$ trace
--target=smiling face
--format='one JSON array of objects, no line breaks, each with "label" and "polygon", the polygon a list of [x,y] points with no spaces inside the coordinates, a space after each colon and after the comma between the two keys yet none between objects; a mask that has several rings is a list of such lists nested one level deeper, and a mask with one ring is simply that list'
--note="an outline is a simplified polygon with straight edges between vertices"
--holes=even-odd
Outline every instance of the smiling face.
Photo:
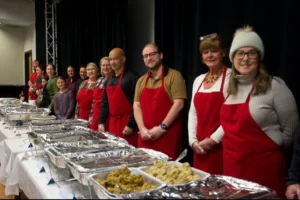
[{"label": "smiling face", "polygon": [[112,70],[109,60],[104,59],[103,61],[102,59],[101,66],[101,71],[105,78],[106,77],[107,77],[111,75],[112,74]]},{"label": "smiling face", "polygon": [[96,79],[97,77],[97,66],[94,64],[88,64],[86,70],[87,68],[87,75],[89,78],[90,79]]},{"label": "smiling face", "polygon": [[55,76],[55,71],[54,66],[50,64],[51,65],[47,65],[46,72],[49,78],[51,78]]},{"label": "smiling face", "polygon": [[67,73],[70,78],[73,78],[75,75],[75,71],[73,67],[71,66],[70,65],[67,69]]},{"label": "smiling face", "polygon": [[255,71],[257,71],[259,63],[259,55],[257,51],[257,50],[252,47],[242,47],[236,51],[233,57],[233,63],[236,70],[242,75],[246,75],[251,73]]},{"label": "smiling face", "polygon": [[148,45],[143,49],[142,54],[145,65],[151,70],[155,70],[159,68],[161,66],[162,62],[163,55],[162,53],[158,51],[157,47],[154,47],[156,46],[149,44],[151,45]]},{"label": "smiling face", "polygon": [[202,59],[203,63],[209,67],[210,68],[215,68],[222,67],[223,65],[223,57],[225,57],[225,52],[220,49],[207,49],[202,52]]},{"label": "smiling face", "polygon": [[65,88],[65,80],[60,78],[58,78],[56,84],[57,82],[57,86],[60,90],[64,90]]},{"label": "smiling face", "polygon": [[83,81],[87,76],[87,74],[86,67],[81,67],[80,70],[80,76]]}]

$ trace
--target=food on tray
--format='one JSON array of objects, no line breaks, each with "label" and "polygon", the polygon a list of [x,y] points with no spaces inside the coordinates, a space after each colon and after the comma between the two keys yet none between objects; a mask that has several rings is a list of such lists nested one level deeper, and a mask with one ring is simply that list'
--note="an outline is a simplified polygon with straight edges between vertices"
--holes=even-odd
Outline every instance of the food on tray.
[{"label": "food on tray", "polygon": [[0,100],[0,104],[4,104],[4,101],[2,100]]},{"label": "food on tray", "polygon": [[150,183],[145,182],[143,176],[139,175],[131,174],[131,171],[126,167],[121,168],[116,170],[112,170],[107,176],[105,180],[102,180],[99,178],[94,179],[103,186],[110,192],[116,194],[122,194],[122,192],[115,186],[117,185],[124,189],[125,190],[129,193],[133,193],[152,189],[156,188],[157,186],[149,184]]},{"label": "food on tray", "polygon": [[35,145],[39,145],[40,143],[39,139],[34,139],[33,142]]},{"label": "food on tray", "polygon": [[20,104],[21,102],[21,100],[19,99],[15,99],[11,101],[11,103],[16,104]]},{"label": "food on tray", "polygon": [[144,170],[147,173],[165,182],[166,183],[171,185],[178,184],[186,183],[199,178],[197,175],[193,175],[192,169],[188,163],[187,162],[182,164],[182,167],[179,168],[178,166],[174,165],[169,168],[170,164],[163,162],[159,160],[156,160],[152,166]]}]

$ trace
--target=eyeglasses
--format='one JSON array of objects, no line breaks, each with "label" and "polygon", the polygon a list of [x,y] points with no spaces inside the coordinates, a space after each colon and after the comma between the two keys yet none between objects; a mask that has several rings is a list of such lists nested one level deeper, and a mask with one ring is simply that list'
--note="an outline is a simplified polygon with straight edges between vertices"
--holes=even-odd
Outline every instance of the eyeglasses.
[{"label": "eyeglasses", "polygon": [[217,33],[213,33],[211,34],[207,34],[209,35],[202,36],[198,39],[200,39],[200,41],[202,41],[208,38],[215,38],[219,35]]},{"label": "eyeglasses", "polygon": [[153,52],[151,53],[142,55],[144,59],[148,58],[148,55],[150,57],[154,57],[155,55],[159,53],[160,52]]},{"label": "eyeglasses", "polygon": [[249,59],[253,59],[257,58],[258,54],[257,51],[253,50],[248,51],[250,52],[237,51],[235,55],[236,58],[240,60],[242,60],[245,56],[246,55],[247,55]]}]

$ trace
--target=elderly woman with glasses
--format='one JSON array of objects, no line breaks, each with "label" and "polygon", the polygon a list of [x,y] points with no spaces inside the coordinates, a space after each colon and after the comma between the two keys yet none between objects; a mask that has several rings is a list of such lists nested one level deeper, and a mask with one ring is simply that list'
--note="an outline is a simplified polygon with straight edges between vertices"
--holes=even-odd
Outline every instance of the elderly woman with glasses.
[{"label": "elderly woman with glasses", "polygon": [[256,32],[249,25],[236,30],[230,49],[229,57],[233,64],[233,67],[229,82],[228,91],[228,96],[221,110],[220,116],[220,120],[224,133],[222,138],[223,150],[223,171],[224,175],[232,176],[261,184],[276,191],[278,197],[284,198],[286,170],[284,155],[284,151],[291,147],[295,131],[298,124],[298,115],[296,103],[293,95],[282,79],[269,75],[264,68],[262,63],[264,56],[264,48],[262,40]]},{"label": "elderly woman with glasses", "polygon": [[220,127],[220,109],[224,102],[227,95],[227,87],[231,69],[229,69],[224,65],[223,60],[225,56],[225,51],[222,39],[220,35],[215,33],[200,37],[200,51],[202,58],[202,62],[207,66],[209,70],[207,73],[199,75],[195,80],[193,86],[193,90],[188,122],[189,140],[190,145],[194,151],[194,167],[213,174],[222,174],[223,168],[223,158],[222,145],[219,143],[221,138],[215,137],[223,134],[218,131],[223,131]]}]

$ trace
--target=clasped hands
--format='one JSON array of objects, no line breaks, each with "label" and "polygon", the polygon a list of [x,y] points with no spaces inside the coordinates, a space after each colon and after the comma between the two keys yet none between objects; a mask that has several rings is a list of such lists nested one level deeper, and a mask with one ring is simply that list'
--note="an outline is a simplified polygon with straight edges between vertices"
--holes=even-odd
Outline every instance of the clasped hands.
[{"label": "clasped hands", "polygon": [[291,185],[290,185],[287,187],[286,194],[287,199],[300,199],[300,184],[293,184]]},{"label": "clasped hands", "polygon": [[150,130],[146,128],[145,127],[140,130],[140,133],[143,140],[156,140],[160,138],[164,133],[165,132],[160,126],[156,126],[151,129]]},{"label": "clasped hands", "polygon": [[215,146],[218,144],[213,140],[210,138],[206,138],[200,141],[197,141],[192,144],[192,148],[196,154],[204,155],[205,154]]},{"label": "clasped hands", "polygon": [[[124,134],[122,135],[129,136],[133,134],[133,129],[127,126],[125,126],[122,132]],[[105,128],[104,124],[99,124],[98,126],[98,130],[104,132],[105,132]]]}]

